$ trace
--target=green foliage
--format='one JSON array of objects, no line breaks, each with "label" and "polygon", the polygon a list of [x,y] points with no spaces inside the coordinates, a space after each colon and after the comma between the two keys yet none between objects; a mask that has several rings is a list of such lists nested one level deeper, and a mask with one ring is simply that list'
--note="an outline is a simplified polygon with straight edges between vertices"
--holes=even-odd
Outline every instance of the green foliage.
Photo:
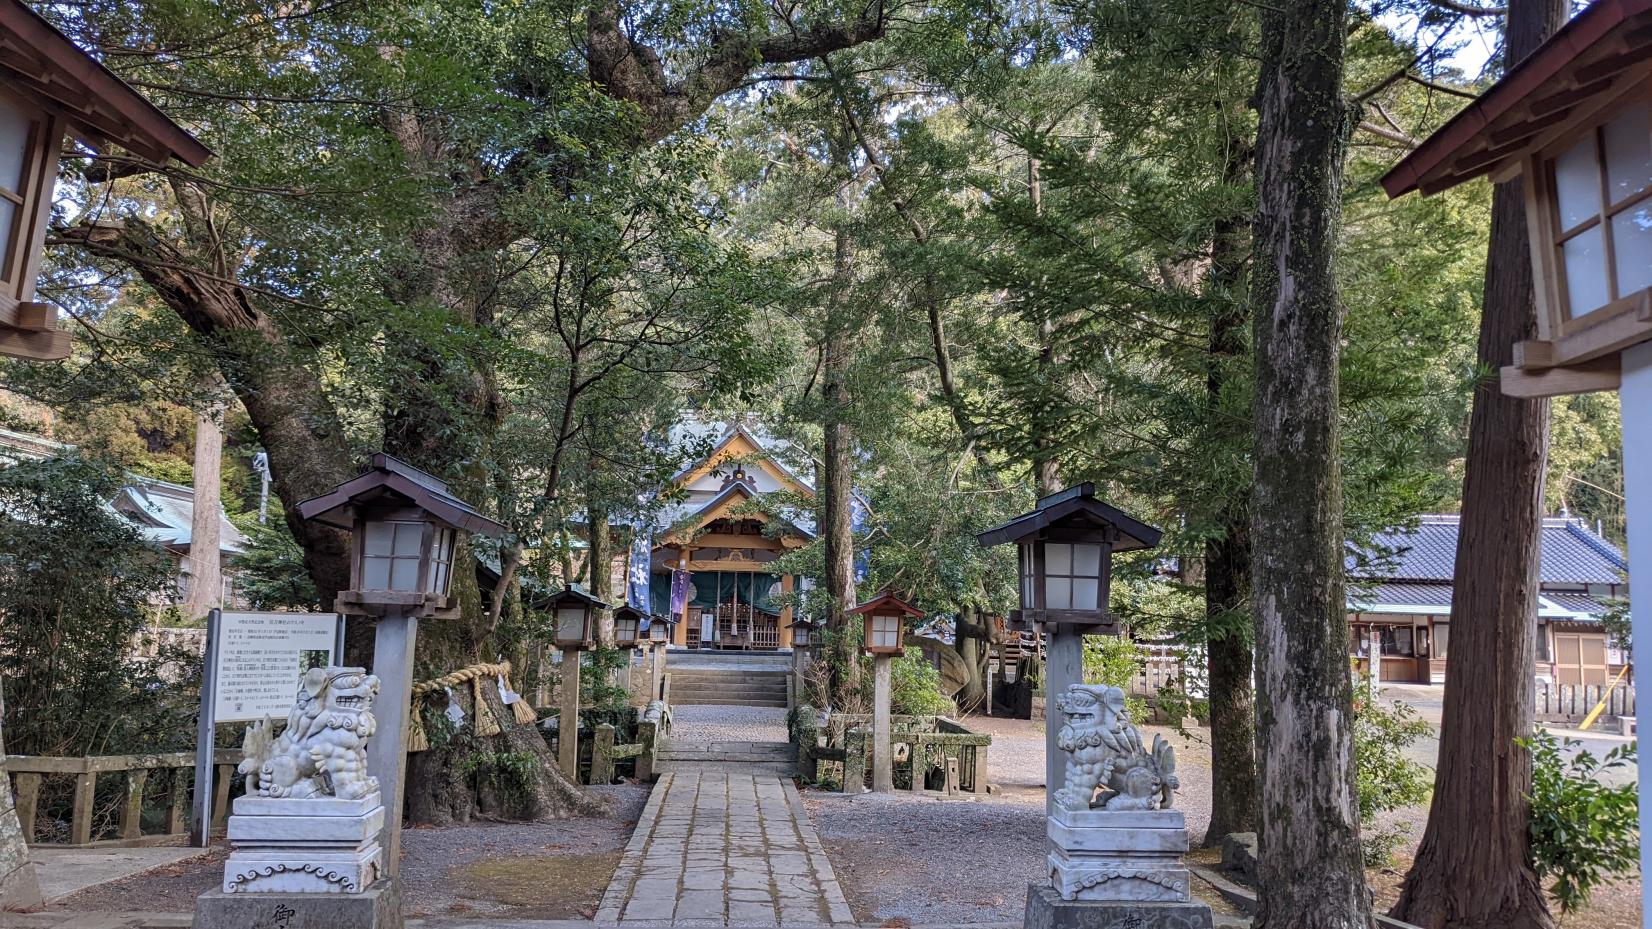
[{"label": "green foliage", "polygon": [[891,712],[896,715],[953,715],[957,710],[952,701],[941,693],[939,673],[925,657],[920,649],[910,647],[891,662]]},{"label": "green foliage", "polygon": [[1085,682],[1121,688],[1126,692],[1126,707],[1133,720],[1145,723],[1147,706],[1145,701],[1131,689],[1136,677],[1140,672],[1144,653],[1135,641],[1125,636],[1087,636],[1084,641],[1083,674]]},{"label": "green foliage", "polygon": [[254,523],[245,530],[250,540],[246,550],[235,559],[236,590],[254,609],[310,611],[321,609],[318,593],[303,562],[303,553],[283,524],[259,525]]},{"label": "green foliage", "polygon": [[474,787],[480,792],[489,792],[500,799],[506,809],[520,809],[528,806],[537,785],[539,758],[531,753],[477,749],[461,755],[456,759],[455,768],[464,776],[471,779]]},{"label": "green foliage", "polygon": [[630,692],[625,686],[614,683],[616,674],[625,670],[630,660],[631,651],[602,645],[585,652],[565,655],[563,667],[580,659],[580,653],[588,656],[580,665],[581,704],[586,707],[602,710],[622,709],[629,704]]},{"label": "green foliage", "polygon": [[168,652],[155,659],[135,660],[130,650],[171,583],[168,559],[106,505],[120,486],[121,471],[111,466],[73,456],[0,467],[0,642],[0,681],[4,687],[7,751],[35,755],[72,755],[177,750],[193,743],[191,716],[198,703],[198,658]]},{"label": "green foliage", "polygon": [[1432,734],[1432,728],[1408,705],[1397,701],[1387,705],[1380,701],[1368,682],[1361,688],[1355,707],[1355,755],[1357,771],[1357,788],[1364,854],[1368,865],[1377,866],[1389,863],[1395,847],[1405,840],[1405,828],[1398,825],[1383,829],[1377,827],[1376,819],[1379,814],[1426,802],[1432,790],[1432,771],[1426,766],[1407,757],[1405,753],[1410,746]]},{"label": "green foliage", "polygon": [[1636,769],[1636,742],[1620,746],[1598,759],[1586,751],[1576,750],[1577,743],[1569,739],[1563,742],[1547,732],[1540,731],[1519,743],[1533,754],[1533,772],[1530,827],[1532,863],[1541,878],[1554,880],[1549,889],[1566,914],[1588,907],[1592,893],[1603,884],[1635,873],[1639,860],[1638,786],[1632,781],[1611,786],[1608,782]]}]

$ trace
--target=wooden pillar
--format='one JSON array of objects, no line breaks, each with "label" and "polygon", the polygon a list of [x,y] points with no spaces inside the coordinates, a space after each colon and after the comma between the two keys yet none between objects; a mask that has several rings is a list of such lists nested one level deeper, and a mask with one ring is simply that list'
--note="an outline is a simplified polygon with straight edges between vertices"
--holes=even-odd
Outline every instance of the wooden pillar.
[{"label": "wooden pillar", "polygon": [[[1652,590],[1652,341],[1631,347],[1622,353],[1622,378],[1620,390],[1623,452],[1623,468],[1630,583],[1638,588],[1643,595]],[[1639,756],[1639,807],[1643,914],[1652,914],[1652,762],[1643,751]],[[1652,642],[1652,609],[1632,610],[1632,641]]]},{"label": "wooden pillar", "polygon": [[573,783],[578,783],[578,732],[579,728],[581,651],[576,650],[566,650],[561,672],[561,684],[562,702],[559,720],[558,739],[559,743],[558,763],[565,777]]},{"label": "wooden pillar", "polygon": [[403,816],[406,761],[406,742],[413,681],[414,659],[418,620],[413,617],[387,616],[378,621],[375,631],[375,647],[372,673],[380,679],[380,691],[372,710],[379,726],[367,746],[368,773],[378,779],[385,813],[381,844],[385,857],[386,876],[393,877],[399,875],[399,854]]},{"label": "wooden pillar", "polygon": [[592,785],[608,785],[613,780],[613,752],[615,741],[615,727],[609,723],[604,723],[596,727],[593,740],[591,771],[590,781]]},{"label": "wooden pillar", "polygon": [[[690,606],[686,597],[684,604],[680,613],[675,617],[678,621],[674,628],[673,643],[685,647],[688,643],[688,618],[690,611]],[[683,570],[690,573],[691,580],[692,547],[688,546],[679,547],[677,566]]]},{"label": "wooden pillar", "polygon": [[1057,736],[1064,721],[1056,699],[1071,685],[1082,683],[1083,632],[1077,627],[1048,624],[1045,628],[1050,634],[1045,656],[1046,804],[1048,814],[1054,811],[1053,795],[1064,784],[1065,770],[1061,753],[1057,747]]},{"label": "wooden pillar", "polygon": [[891,731],[891,697],[892,657],[886,654],[874,655],[874,715],[872,736],[873,792],[888,793],[893,790]]},{"label": "wooden pillar", "polygon": [[650,645],[651,665],[651,681],[648,702],[651,702],[662,699],[662,683],[666,661],[666,645],[662,643],[654,643]]},{"label": "wooden pillar", "polygon": [[[792,648],[794,643],[793,631],[791,627],[793,616],[793,609],[789,605],[782,608],[779,618],[778,647],[783,648]],[[794,580],[792,575],[786,574],[781,577],[781,587],[783,596],[789,596],[793,591]]]}]

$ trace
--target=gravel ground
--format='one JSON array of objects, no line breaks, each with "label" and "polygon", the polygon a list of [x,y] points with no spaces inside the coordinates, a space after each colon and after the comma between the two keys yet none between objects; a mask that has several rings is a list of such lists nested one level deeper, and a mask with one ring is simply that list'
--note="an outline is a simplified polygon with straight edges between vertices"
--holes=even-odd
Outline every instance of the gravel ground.
[{"label": "gravel ground", "polygon": [[[497,916],[518,919],[567,919],[592,917],[648,796],[648,787],[629,784],[591,789],[613,800],[607,815],[540,823],[475,823],[440,828],[412,828],[403,832],[402,869],[407,916]],[[217,850],[210,856],[86,890],[52,908],[80,911],[114,911],[189,912],[197,895],[220,884],[226,850]]]},{"label": "gravel ground", "polygon": [[735,706],[682,706],[672,708],[672,739],[688,743],[731,742],[786,742],[789,738],[786,723],[786,710],[780,708]]}]

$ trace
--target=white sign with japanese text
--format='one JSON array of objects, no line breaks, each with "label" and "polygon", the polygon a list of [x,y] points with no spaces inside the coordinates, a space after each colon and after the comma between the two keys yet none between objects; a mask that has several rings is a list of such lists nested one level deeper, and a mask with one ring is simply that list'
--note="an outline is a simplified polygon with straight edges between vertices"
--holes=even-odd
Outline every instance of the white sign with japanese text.
[{"label": "white sign with japanese text", "polygon": [[267,716],[284,721],[293,706],[301,676],[308,668],[332,666],[339,621],[337,614],[222,612],[219,622],[213,717],[217,723],[256,722]]}]

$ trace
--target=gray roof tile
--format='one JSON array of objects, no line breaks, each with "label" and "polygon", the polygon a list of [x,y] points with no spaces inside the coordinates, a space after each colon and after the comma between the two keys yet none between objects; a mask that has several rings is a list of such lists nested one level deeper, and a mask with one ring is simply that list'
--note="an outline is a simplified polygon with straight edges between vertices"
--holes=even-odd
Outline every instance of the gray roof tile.
[{"label": "gray roof tile", "polygon": [[[1454,515],[1426,515],[1415,528],[1386,531],[1377,535],[1370,545],[1347,556],[1347,569],[1350,577],[1395,581],[1452,582],[1460,519]],[[1578,583],[1625,584],[1628,563],[1620,549],[1594,532],[1582,520],[1568,517],[1551,517],[1543,519],[1541,583]]]}]

